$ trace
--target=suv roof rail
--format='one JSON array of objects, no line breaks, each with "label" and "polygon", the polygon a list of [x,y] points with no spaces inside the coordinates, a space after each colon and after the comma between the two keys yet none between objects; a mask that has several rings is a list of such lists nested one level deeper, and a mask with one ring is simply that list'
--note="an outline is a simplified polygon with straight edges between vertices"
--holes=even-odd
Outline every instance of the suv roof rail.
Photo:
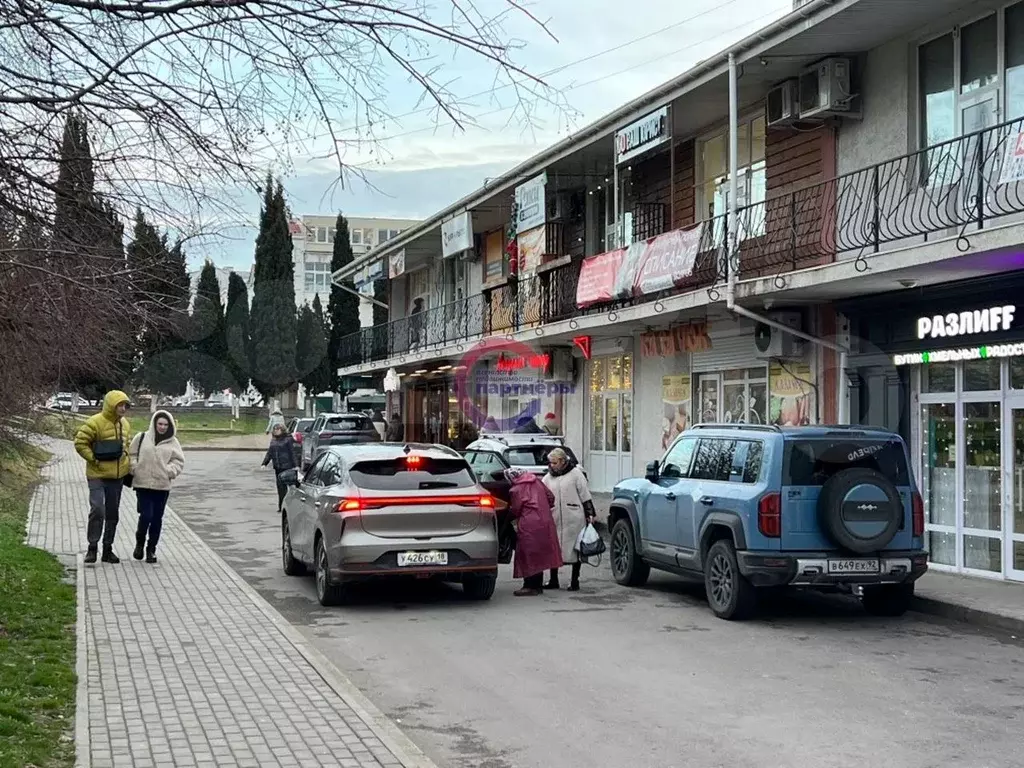
[{"label": "suv roof rail", "polygon": [[779,432],[783,431],[776,425],[765,425],[741,423],[701,423],[690,427],[691,430],[708,429],[721,429],[750,430],[768,432]]}]

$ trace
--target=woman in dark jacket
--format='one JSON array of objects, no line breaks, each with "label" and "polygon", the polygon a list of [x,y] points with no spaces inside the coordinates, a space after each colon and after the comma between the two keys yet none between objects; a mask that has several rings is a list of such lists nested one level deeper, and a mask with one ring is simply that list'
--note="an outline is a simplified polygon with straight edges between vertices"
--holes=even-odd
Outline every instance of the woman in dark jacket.
[{"label": "woman in dark jacket", "polygon": [[400,415],[396,412],[392,414],[390,422],[386,432],[386,441],[391,442],[400,442],[404,441],[404,425]]},{"label": "woman in dark jacket", "polygon": [[276,475],[278,498],[278,512],[282,509],[283,502],[290,480],[294,483],[294,478],[282,477],[282,474],[289,470],[297,471],[294,450],[294,441],[283,424],[276,424],[273,428],[272,439],[261,466],[272,465]]}]

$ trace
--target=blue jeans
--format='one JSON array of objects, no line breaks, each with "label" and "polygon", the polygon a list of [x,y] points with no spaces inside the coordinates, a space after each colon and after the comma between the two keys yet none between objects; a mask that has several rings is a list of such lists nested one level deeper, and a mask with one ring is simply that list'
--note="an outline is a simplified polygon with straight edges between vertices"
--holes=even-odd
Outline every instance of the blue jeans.
[{"label": "blue jeans", "polygon": [[141,546],[145,544],[149,552],[154,552],[160,536],[165,508],[169,497],[169,491],[137,488],[136,491],[139,517],[136,538],[137,545]]}]

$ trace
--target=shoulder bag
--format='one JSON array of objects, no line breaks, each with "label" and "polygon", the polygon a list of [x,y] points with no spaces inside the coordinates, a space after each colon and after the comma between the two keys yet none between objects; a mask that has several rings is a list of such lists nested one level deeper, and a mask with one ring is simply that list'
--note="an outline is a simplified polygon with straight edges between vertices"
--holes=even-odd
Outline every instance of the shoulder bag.
[{"label": "shoulder bag", "polygon": [[[125,487],[132,488],[134,477],[134,473],[130,472],[123,478],[123,483]],[[139,444],[137,448],[136,463],[138,463],[141,455],[141,448],[147,434],[143,432],[140,437]]]},{"label": "shoulder bag", "polygon": [[123,437],[123,427],[120,419],[118,419],[117,426],[117,440],[99,440],[94,442],[92,446],[92,451],[96,461],[119,461],[122,457],[124,452]]}]

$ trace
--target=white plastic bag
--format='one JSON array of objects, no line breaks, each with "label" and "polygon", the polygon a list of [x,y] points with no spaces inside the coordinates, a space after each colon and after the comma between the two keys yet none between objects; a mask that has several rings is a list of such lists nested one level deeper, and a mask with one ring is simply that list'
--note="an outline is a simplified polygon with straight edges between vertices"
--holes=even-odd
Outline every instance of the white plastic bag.
[{"label": "white plastic bag", "polygon": [[575,548],[579,554],[581,561],[597,566],[600,562],[600,558],[606,548],[603,540],[598,532],[592,523],[587,523],[577,536],[576,544]]}]

